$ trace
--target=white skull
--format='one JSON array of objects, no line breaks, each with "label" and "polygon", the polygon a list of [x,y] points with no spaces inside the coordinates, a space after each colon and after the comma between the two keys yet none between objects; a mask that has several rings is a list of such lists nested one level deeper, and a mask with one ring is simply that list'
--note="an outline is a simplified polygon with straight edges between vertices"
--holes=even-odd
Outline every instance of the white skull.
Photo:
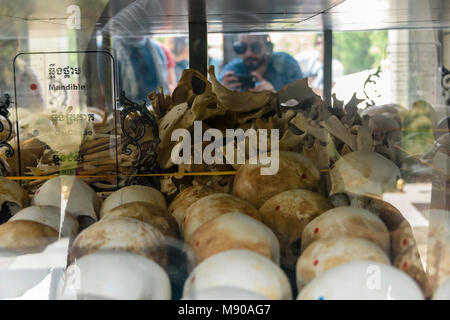
[{"label": "white skull", "polygon": [[183,229],[182,231],[185,242],[189,242],[189,239],[198,228],[205,223],[220,215],[233,212],[239,212],[250,216],[258,220],[262,220],[259,211],[250,204],[232,195],[223,193],[216,193],[204,197],[198,200],[191,205],[189,207],[186,211],[185,218],[183,224]]},{"label": "white skull", "polygon": [[57,292],[57,299],[108,299],[131,300],[167,300],[171,299],[171,287],[168,275],[163,268],[153,261],[139,255],[127,252],[119,251],[101,251],[103,250],[84,256],[79,259],[67,269],[64,278],[59,280]]},{"label": "white skull", "polygon": [[174,238],[178,238],[178,227],[174,218],[158,207],[148,202],[136,201],[138,202],[131,202],[123,204],[109,211],[102,217],[101,222],[112,217],[126,217],[135,219],[149,224],[155,227],[165,235]]},{"label": "white skull", "polygon": [[8,221],[0,226],[0,248],[8,250],[26,253],[35,253],[43,251],[48,245],[58,239],[58,232],[52,228],[44,224],[33,221]]},{"label": "white skull", "polygon": [[252,164],[248,163],[243,165],[239,168],[234,180],[233,189],[233,194],[249,202],[257,208],[260,208],[263,203],[273,196],[284,191],[292,189],[305,189],[313,191],[318,191],[319,187],[320,173],[315,163],[305,156],[296,152],[280,151],[281,152],[272,154],[273,161],[278,161],[279,166],[278,173],[271,175],[261,175],[261,167],[267,166],[262,164]]},{"label": "white skull", "polygon": [[170,214],[176,219],[178,225],[180,230],[182,230],[183,222],[186,212],[187,208],[192,204],[199,199],[215,192],[213,189],[199,185],[195,186],[191,186],[185,189],[178,194],[173,200],[170,204],[168,209]]},{"label": "white skull", "polygon": [[[20,211],[14,216],[9,221],[18,221],[23,220],[39,222],[52,228],[56,231],[63,237],[68,237],[73,238],[78,234],[79,230],[79,225],[76,219],[72,215],[62,212],[60,208],[52,206],[30,206]],[[61,214],[63,217],[63,224],[62,227],[60,221],[61,219]]]},{"label": "white skull", "polygon": [[323,239],[315,241],[307,248],[299,258],[297,262],[296,271],[297,286],[299,291],[310,281],[326,271],[337,266],[351,261],[360,260],[364,260],[373,261],[389,265],[390,261],[384,252],[375,244],[363,238],[347,237],[339,237],[337,238]]},{"label": "white skull", "polygon": [[196,292],[191,296],[187,296],[182,298],[182,300],[270,300],[266,297],[256,292],[251,291],[241,288],[234,287],[228,286],[223,286],[219,287],[215,287]]},{"label": "white skull", "polygon": [[394,163],[377,153],[373,152],[356,151],[347,154],[339,159],[330,170],[331,187],[330,195],[341,193],[346,193],[352,195],[381,195],[385,192],[395,190],[397,181],[400,177],[400,170]]},{"label": "white skull", "polygon": [[390,203],[381,199],[383,197],[374,195],[356,196],[351,196],[347,197],[344,193],[339,193],[332,197],[344,197],[350,200],[350,204],[334,205],[337,206],[345,206],[349,205],[353,207],[357,207],[365,209],[377,215],[384,223],[390,232],[397,230],[405,220],[405,219],[401,212],[394,206]]},{"label": "white skull", "polygon": [[196,230],[189,239],[189,243],[196,254],[198,263],[213,255],[225,251],[235,249],[243,249],[252,251],[261,254],[275,263],[279,266],[280,260],[280,250],[278,240],[272,230],[261,222],[244,214],[238,212],[234,212],[219,216],[205,223]]},{"label": "white skull", "polygon": [[391,232],[391,240],[393,257],[394,259],[402,254],[406,251],[412,246],[416,246],[416,242],[413,231],[408,221],[404,220],[397,229]]},{"label": "white skull", "polygon": [[308,224],[303,231],[302,238],[302,253],[312,243],[319,239],[325,239],[334,238],[342,236],[357,237],[364,238],[373,242],[379,246],[389,257],[390,255],[390,236],[386,226],[376,215],[364,209],[352,207],[338,207],[327,211],[317,217]]},{"label": "white skull", "polygon": [[104,201],[101,208],[100,213],[100,219],[104,216],[106,212],[118,206],[126,203],[139,201],[148,202],[158,207],[165,212],[167,212],[167,206],[164,197],[161,192],[153,188],[145,186],[137,185],[132,185],[130,186],[124,187],[114,192],[107,197]]},{"label": "white skull", "polygon": [[386,264],[370,261],[355,261],[343,264],[328,270],[309,282],[298,295],[297,300],[423,300],[424,298],[421,290],[415,281],[405,273],[393,267]]},{"label": "white skull", "polygon": [[43,252],[37,253],[23,254],[6,251],[0,248],[0,299],[18,299],[23,300],[48,299],[52,299],[51,278],[61,272],[67,264],[67,255],[70,239],[65,238],[49,245]]},{"label": "white skull", "polygon": [[[8,265],[3,265],[0,261],[0,299],[6,299],[20,297],[27,291],[35,286],[49,273],[50,269],[20,269],[10,270]],[[0,248],[0,258],[17,257],[19,253],[6,250]]]},{"label": "white skull", "polygon": [[190,297],[195,296],[197,292],[216,287],[229,286],[245,289],[254,292],[258,293],[270,299],[277,300],[288,300],[292,299],[292,293],[289,281],[282,269],[270,260],[261,255],[248,250],[229,250],[212,256],[206,259],[193,270],[185,282],[183,292],[183,297]]},{"label": "white skull", "polygon": [[77,219],[81,216],[87,216],[96,221],[98,220],[99,202],[97,195],[93,189],[86,183],[82,180],[73,176],[60,176],[47,181],[36,191],[32,201],[32,205],[43,206],[54,206],[60,208],[65,208],[65,212],[70,214]]},{"label": "white skull", "polygon": [[263,217],[263,222],[274,231],[280,241],[281,257],[281,261],[282,265],[292,270],[295,268],[295,264],[300,253],[301,242],[300,242],[303,231],[306,225],[316,217],[333,207],[329,200],[317,193],[306,190],[297,189],[282,192],[272,197],[263,204],[259,210]]},{"label": "white skull", "polygon": [[112,217],[95,223],[80,233],[75,239],[71,248],[69,257],[70,263],[83,256],[92,253],[101,249],[103,250],[107,249],[132,252],[154,260],[159,263],[163,264],[166,260],[165,239],[163,235],[159,230],[152,226],[136,219],[124,217]]},{"label": "white skull", "polygon": [[426,297],[430,297],[433,291],[431,285],[430,281],[429,276],[425,271],[419,251],[416,245],[411,245],[408,249],[404,251],[393,259],[393,266],[406,273],[419,284],[425,296]]}]

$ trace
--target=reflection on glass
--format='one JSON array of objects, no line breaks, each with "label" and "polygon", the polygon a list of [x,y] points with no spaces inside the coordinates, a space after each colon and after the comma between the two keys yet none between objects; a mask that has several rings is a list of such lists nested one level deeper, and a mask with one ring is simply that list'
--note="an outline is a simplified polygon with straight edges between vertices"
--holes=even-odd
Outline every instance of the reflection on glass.
[{"label": "reflection on glass", "polygon": [[224,66],[219,78],[222,84],[230,90],[243,91],[249,90],[257,92],[265,90],[279,91],[284,85],[304,77],[297,62],[292,56],[284,52],[274,51],[274,46],[268,34],[240,34],[236,42],[233,43],[233,49],[238,57],[229,62]]}]

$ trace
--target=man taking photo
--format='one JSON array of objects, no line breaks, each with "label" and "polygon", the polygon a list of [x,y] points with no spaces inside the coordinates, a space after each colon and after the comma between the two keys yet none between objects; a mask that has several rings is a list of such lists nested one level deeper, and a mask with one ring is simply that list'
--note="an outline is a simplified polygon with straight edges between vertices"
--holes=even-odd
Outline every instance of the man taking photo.
[{"label": "man taking photo", "polygon": [[264,34],[247,34],[245,35],[239,35],[238,40],[233,46],[234,51],[241,57],[229,62],[223,69],[219,77],[219,79],[225,87],[231,90],[238,91],[244,91],[248,90],[257,92],[265,90],[278,91],[285,85],[296,80],[304,78],[297,62],[293,57],[286,53],[280,52],[273,52],[273,46],[268,35]]}]

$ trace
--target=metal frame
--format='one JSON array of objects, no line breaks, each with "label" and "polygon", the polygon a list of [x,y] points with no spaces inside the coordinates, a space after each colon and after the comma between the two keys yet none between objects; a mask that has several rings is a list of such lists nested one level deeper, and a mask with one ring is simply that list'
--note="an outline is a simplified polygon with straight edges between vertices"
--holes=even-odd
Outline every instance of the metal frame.
[{"label": "metal frame", "polygon": [[324,67],[323,73],[324,77],[323,86],[323,93],[325,100],[329,103],[331,103],[332,79],[332,52],[333,34],[332,30],[324,30],[323,38],[324,44]]},{"label": "metal frame", "polygon": [[[159,173],[158,166],[156,149],[160,142],[158,125],[157,121],[147,108],[145,101],[140,105],[130,100],[126,96],[123,90],[120,95],[119,102],[122,108],[120,112],[122,133],[128,138],[122,149],[123,154],[129,155],[133,152],[128,146],[133,145],[138,149],[138,155],[137,160],[133,163],[134,175],[128,178],[125,183],[127,185],[137,184],[150,186],[160,190],[161,186],[158,177],[152,176],[138,176],[141,175]],[[145,136],[147,126],[150,126],[154,139],[149,142],[149,146],[144,154],[139,140]],[[130,118],[130,125],[128,128],[125,121],[132,113],[134,117]]]},{"label": "metal frame", "polygon": [[[8,109],[10,105],[10,98],[9,94],[5,93],[0,99],[0,116],[6,120],[8,125],[8,129],[7,134],[5,138],[0,140],[0,147],[6,147],[7,149],[5,153],[6,157],[12,157],[14,154],[14,150],[11,145],[7,142],[10,138],[13,130],[13,126],[8,116],[9,114]],[[0,161],[0,176],[7,176],[7,171],[3,163]],[[1,121],[0,124],[0,133],[6,129]]]},{"label": "metal frame", "polygon": [[206,13],[206,5],[205,0],[189,0],[189,60],[190,68],[195,69],[205,75],[207,74],[208,56],[207,32]]},{"label": "metal frame", "polygon": [[443,92],[444,100],[445,105],[450,106],[450,70],[447,70],[443,65],[441,68],[441,83]]}]

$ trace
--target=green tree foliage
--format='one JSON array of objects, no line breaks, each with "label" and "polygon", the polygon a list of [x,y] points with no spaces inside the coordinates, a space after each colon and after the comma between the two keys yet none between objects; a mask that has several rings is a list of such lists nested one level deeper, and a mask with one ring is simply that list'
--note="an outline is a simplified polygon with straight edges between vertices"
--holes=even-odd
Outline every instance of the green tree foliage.
[{"label": "green tree foliage", "polygon": [[368,32],[334,32],[333,35],[334,43],[333,52],[333,56],[339,60],[344,66],[345,74],[350,74],[364,70],[377,68],[380,64],[385,55],[388,41],[387,31],[372,31]]},{"label": "green tree foliage", "polygon": [[410,154],[417,155],[421,155],[432,147],[434,142],[433,127],[432,121],[433,109],[431,105],[425,101],[419,100],[412,105],[411,109],[403,111],[401,115],[402,121],[402,145]]}]

